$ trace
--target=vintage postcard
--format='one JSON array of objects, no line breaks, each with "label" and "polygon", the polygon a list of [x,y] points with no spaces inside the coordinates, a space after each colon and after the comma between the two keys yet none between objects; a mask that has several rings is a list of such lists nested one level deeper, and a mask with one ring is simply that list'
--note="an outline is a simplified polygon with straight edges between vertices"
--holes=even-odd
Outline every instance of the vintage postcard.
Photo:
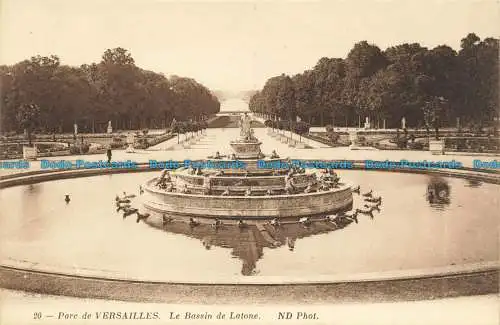
[{"label": "vintage postcard", "polygon": [[219,1],[127,0],[0,0],[0,325],[159,324],[299,324],[324,325],[499,324],[499,212],[500,202],[499,36],[500,4],[493,0]]}]

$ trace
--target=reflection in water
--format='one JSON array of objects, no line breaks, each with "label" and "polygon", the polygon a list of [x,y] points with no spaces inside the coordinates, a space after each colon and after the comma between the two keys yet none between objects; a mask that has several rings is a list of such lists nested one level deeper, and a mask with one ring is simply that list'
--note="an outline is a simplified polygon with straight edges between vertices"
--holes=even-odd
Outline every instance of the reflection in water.
[{"label": "reflection in water", "polygon": [[482,186],[483,182],[482,182],[478,180],[471,179],[467,179],[465,180],[466,184],[465,186],[473,188],[478,188]]},{"label": "reflection in water", "polygon": [[23,212],[23,220],[20,220],[22,226],[22,223],[33,223],[35,226],[27,228],[26,231],[22,232],[21,234],[24,240],[30,241],[34,241],[38,239],[40,234],[40,229],[43,229],[47,221],[46,218],[41,218],[37,216],[39,212],[37,208],[39,206],[44,187],[44,183],[39,183],[37,184],[30,184],[24,187],[23,194],[23,201],[20,206]]},{"label": "reflection in water", "polygon": [[451,189],[449,183],[443,178],[434,176],[430,178],[427,188],[427,194],[426,192],[427,200],[431,206],[440,209],[444,209],[444,207],[450,204],[450,193]]},{"label": "reflection in water", "polygon": [[295,239],[291,239],[288,237],[286,237],[286,239],[287,245],[290,251],[294,251],[295,247]]},{"label": "reflection in water", "polygon": [[43,183],[38,183],[40,184],[30,184],[26,186],[23,187],[28,196],[33,195],[35,195],[40,192],[40,191],[43,187]]},{"label": "reflection in water", "polygon": [[212,246],[216,246],[231,249],[231,253],[234,258],[238,258],[243,261],[241,274],[246,276],[258,274],[256,267],[257,261],[263,257],[263,249],[268,248],[272,249],[287,245],[290,251],[294,250],[297,239],[303,238],[319,234],[329,233],[335,230],[341,229],[352,223],[352,220],[345,217],[340,217],[333,221],[323,218],[316,218],[311,223],[306,226],[302,223],[298,221],[288,221],[282,222],[278,225],[273,225],[269,222],[260,221],[255,224],[249,224],[242,229],[238,224],[233,222],[232,224],[224,223],[215,228],[213,224],[200,223],[193,227],[193,226],[184,220],[172,220],[161,227],[158,227],[169,233],[180,234],[193,238],[199,239],[202,243],[206,250],[211,250]]}]

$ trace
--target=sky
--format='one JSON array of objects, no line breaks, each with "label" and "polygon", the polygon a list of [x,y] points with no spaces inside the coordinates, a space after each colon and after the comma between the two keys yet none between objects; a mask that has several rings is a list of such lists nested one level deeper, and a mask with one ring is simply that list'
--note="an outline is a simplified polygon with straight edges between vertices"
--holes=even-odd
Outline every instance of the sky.
[{"label": "sky", "polygon": [[284,73],[292,75],[313,67],[321,57],[345,57],[356,42],[366,40],[382,48],[406,42],[417,42],[430,48],[444,43],[458,50],[461,38],[474,31],[479,37],[498,37],[500,26],[500,6],[498,1],[488,0],[411,0],[376,1],[372,0],[328,1],[222,1],[110,0],[0,0],[0,64],[12,64],[36,55],[58,55],[64,64],[77,65],[99,61],[105,50],[109,48],[122,47],[130,51],[137,65],[144,69],[193,78],[213,90],[228,90],[232,91],[260,89],[268,78]]}]

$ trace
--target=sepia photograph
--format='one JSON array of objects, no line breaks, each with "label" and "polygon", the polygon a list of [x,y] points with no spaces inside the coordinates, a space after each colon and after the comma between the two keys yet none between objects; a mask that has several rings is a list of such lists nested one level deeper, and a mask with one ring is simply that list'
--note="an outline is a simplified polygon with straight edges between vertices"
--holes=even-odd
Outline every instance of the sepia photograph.
[{"label": "sepia photograph", "polygon": [[0,0],[0,325],[188,324],[433,325],[499,325],[500,230],[500,79],[500,3],[495,0],[295,0],[196,0]]}]

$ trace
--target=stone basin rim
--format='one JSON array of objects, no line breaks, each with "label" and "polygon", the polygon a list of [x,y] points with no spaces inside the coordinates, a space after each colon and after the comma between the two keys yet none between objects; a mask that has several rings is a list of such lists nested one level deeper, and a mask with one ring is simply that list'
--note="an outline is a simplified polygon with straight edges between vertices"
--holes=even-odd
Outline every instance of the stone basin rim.
[{"label": "stone basin rim", "polygon": [[[422,268],[419,272],[407,273],[411,270],[402,271],[403,274],[399,277],[381,278],[366,279],[363,281],[384,281],[415,278],[422,278],[477,273],[477,272],[500,271],[499,262],[489,262],[487,263],[475,263],[465,268],[462,266],[446,267],[447,273],[442,267],[440,271],[435,268],[422,272]],[[105,169],[101,170],[89,169],[84,170],[70,170],[62,171],[56,170],[49,172],[45,171],[40,174],[26,177],[21,174],[16,177],[0,181],[0,185],[4,182],[14,183],[3,187],[12,187],[25,184],[25,180],[32,184],[34,178],[44,178],[47,176],[62,176],[55,179],[43,180],[41,182],[71,177],[78,176],[84,177],[87,176],[93,176],[112,173],[123,173],[127,171],[116,169]],[[25,265],[21,267],[0,261],[0,268],[6,268],[15,269],[19,271],[24,271],[59,274],[62,276],[87,277],[70,273],[65,274],[63,273],[38,270],[28,267]],[[140,282],[145,280],[134,280],[123,278],[102,278],[105,279],[120,281],[136,281]],[[303,281],[301,282],[287,282],[290,284],[314,284],[313,280]],[[149,172],[155,170],[149,169],[140,170],[134,169],[128,172]],[[238,284],[260,284],[258,283],[242,282],[240,278]],[[315,283],[332,283],[331,280],[325,280]],[[362,282],[362,279],[352,280],[346,282]],[[484,181],[490,184],[491,180],[485,177]],[[234,282],[226,281],[226,285],[235,284]],[[446,176],[454,177],[451,173],[447,172]],[[262,285],[269,285],[272,283],[260,283]],[[457,176],[463,176],[463,173],[457,173]],[[282,280],[281,283],[274,284],[288,284]],[[25,263],[33,265],[30,261]],[[396,172],[406,172],[396,170]],[[249,197],[240,197],[246,199]],[[85,175],[89,173],[92,175]],[[263,279],[263,277],[258,278]]]},{"label": "stone basin rim", "polygon": [[245,277],[241,276],[231,277],[224,276],[194,279],[173,279],[169,280],[159,279],[149,279],[131,276],[114,271],[84,268],[79,269],[42,265],[38,263],[8,258],[0,261],[0,269],[6,269],[19,272],[28,272],[80,279],[103,280],[107,281],[152,284],[193,285],[226,285],[231,286],[235,285],[250,286],[311,285],[321,285],[351,283],[382,282],[414,280],[455,276],[464,276],[492,272],[500,272],[500,261],[493,261],[426,268],[345,274],[305,276],[263,276]]},{"label": "stone basin rim", "polygon": [[[399,271],[399,277],[396,271],[389,271],[393,274],[378,272],[371,277],[367,277],[355,279],[356,274],[352,275],[350,279],[334,279],[333,275],[324,277],[315,276],[315,279],[304,279],[288,277],[287,281],[280,277],[281,281],[270,282],[271,278],[267,278],[268,282],[263,282],[264,277],[252,280],[239,278],[238,281],[231,281],[225,276],[222,283],[215,283],[212,279],[206,282],[196,281],[163,282],[144,279],[134,279],[123,277],[118,277],[115,273],[112,277],[106,276],[77,274],[61,270],[54,269],[36,270],[35,263],[27,261],[23,264],[0,261],[0,273],[11,272],[20,276],[27,273],[32,273],[36,277],[52,276],[63,279],[72,279],[76,281],[105,281],[110,283],[130,285],[136,284],[140,286],[151,284],[165,285],[169,286],[182,285],[197,287],[235,286],[252,287],[280,286],[284,287],[299,287],[319,285],[352,284],[357,287],[365,283],[396,283],[403,281],[431,281],[428,279],[443,279],[452,277],[465,278],[480,276],[482,278],[492,274],[495,278],[495,292],[498,292],[498,275],[500,270],[499,261],[435,268]],[[0,179],[0,188],[16,186],[66,178],[73,178],[120,173],[159,171],[157,169],[142,168],[129,170],[119,169],[111,169],[59,170],[43,171],[27,176],[20,173],[10,178]],[[376,171],[426,174],[469,179],[479,179],[487,183],[499,184],[500,179],[497,175],[479,171],[464,170],[460,172],[447,169],[438,169],[434,170],[367,170]],[[8,289],[13,289],[9,286],[1,286]],[[6,256],[5,251],[1,254]]]}]

